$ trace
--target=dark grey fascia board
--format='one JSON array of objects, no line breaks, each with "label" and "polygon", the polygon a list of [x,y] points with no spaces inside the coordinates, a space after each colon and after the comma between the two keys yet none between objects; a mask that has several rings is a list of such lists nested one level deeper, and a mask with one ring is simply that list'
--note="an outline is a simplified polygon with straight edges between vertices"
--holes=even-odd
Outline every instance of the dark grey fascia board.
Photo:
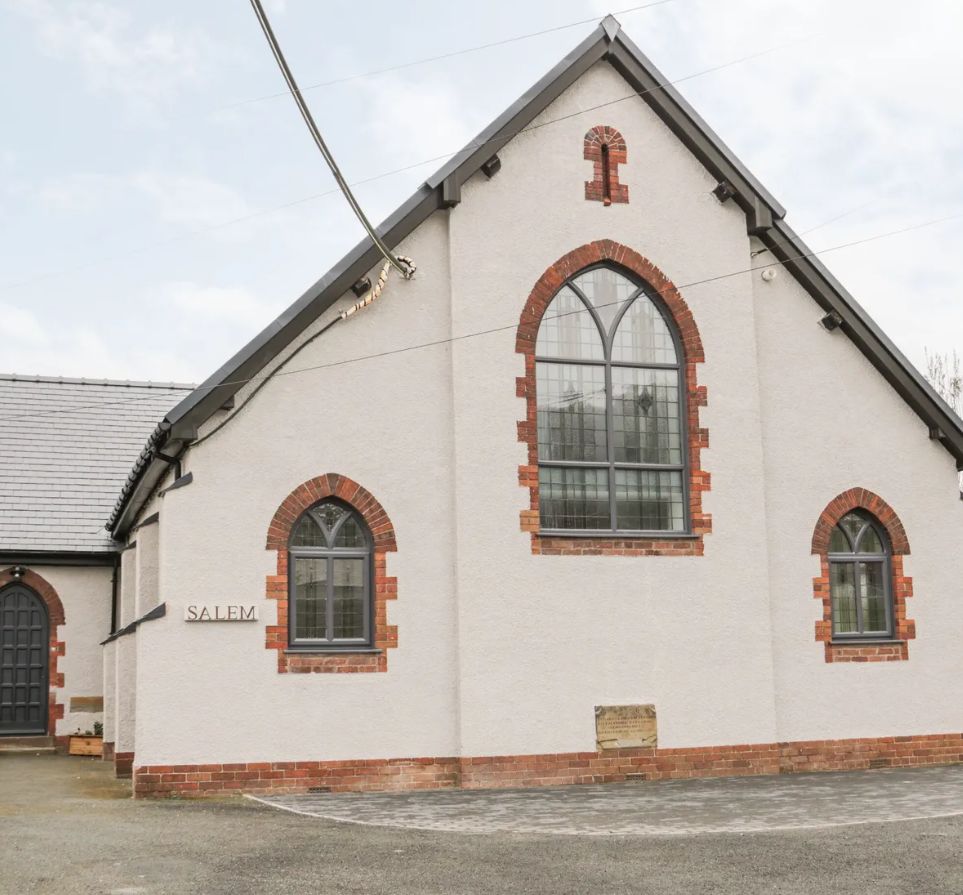
[{"label": "dark grey fascia board", "polygon": [[[363,275],[376,265],[382,255],[367,236],[349,252],[282,314],[168,413],[166,420],[171,425],[171,438],[184,438],[202,424],[252,377],[263,368],[344,294]],[[376,229],[388,247],[394,247],[411,233],[436,210],[442,207],[440,190],[423,186]]]},{"label": "dark grey fascia board", "polygon": [[113,567],[119,551],[119,544],[118,548],[102,551],[64,551],[4,550],[0,551],[0,565],[23,565],[28,567],[33,566],[51,565],[60,566],[98,566]]},{"label": "dark grey fascia board", "polygon": [[442,187],[446,206],[460,202],[461,186],[510,141],[522,131],[543,111],[595,64],[604,59],[609,51],[610,38],[605,28],[601,25],[568,54],[562,60],[429,178],[425,181],[430,188]]},{"label": "dark grey fascia board", "polygon": [[[243,386],[244,382],[258,373],[346,292],[359,279],[376,265],[381,255],[370,239],[363,239],[281,315],[180,402],[166,417],[150,442],[140,465],[135,467],[108,525],[117,537],[124,535],[141,503],[153,490],[160,476],[154,468],[162,465],[153,457],[153,450],[163,445],[166,454],[175,455],[196,436],[196,430]],[[436,172],[418,190],[376,229],[386,244],[394,248],[434,212],[460,202],[461,186],[538,114],[593,65],[605,57],[609,47],[612,29],[601,25],[497,119]]]},{"label": "dark grey fascia board", "polygon": [[[606,58],[712,175],[731,185],[735,200],[747,215],[747,231],[760,236],[771,233],[787,212],[620,28],[617,21],[609,15],[600,26],[478,136],[434,173],[418,190],[376,229],[388,247],[395,248],[436,210],[450,208],[460,201],[461,187],[472,175],[591,66]],[[246,382],[266,366],[378,262],[380,254],[370,239],[363,239],[279,317],[177,405],[161,423],[129,477],[109,523],[116,537],[122,534],[158,482],[161,474],[155,467],[168,468],[154,457],[154,450],[163,446],[168,455],[177,456],[196,436],[197,429],[230,399]],[[898,352],[906,369],[900,377],[910,380],[902,396],[916,395],[923,409],[942,403]],[[825,288],[849,295],[830,277],[816,275],[807,289],[820,296]],[[885,353],[890,342],[884,337],[875,339]],[[945,409],[932,415],[938,418],[945,417]],[[863,350],[871,350],[873,340],[868,340]],[[947,431],[958,430],[958,419]],[[938,427],[945,444],[944,429]]]},{"label": "dark grey fascia board", "polygon": [[842,285],[805,243],[784,221],[777,221],[772,229],[759,236],[775,257],[797,280],[826,312],[835,311],[841,318],[843,331],[929,428],[957,461],[958,468],[963,468],[963,422],[880,328],[868,313]]},{"label": "dark grey fascia board", "polygon": [[[786,214],[781,206],[621,30],[615,20],[608,16],[596,29],[492,123],[425,181],[423,185],[376,229],[386,244],[394,249],[435,211],[458,203],[462,185],[539,114],[597,62],[608,59],[711,172],[732,182],[741,205],[750,216],[750,225],[770,226],[772,217],[781,218]],[[364,238],[281,315],[180,402],[165,418],[173,437],[184,438],[203,423],[251,377],[263,368],[377,263],[381,255],[368,237]]]},{"label": "dark grey fascia board", "polygon": [[[593,65],[605,57],[610,42],[605,29],[600,25],[596,30],[477,136],[426,180],[424,184],[377,228],[377,232],[391,249],[408,236],[435,211],[458,203],[461,186],[526,125]],[[180,402],[166,417],[174,436],[181,435],[185,422],[196,428],[209,418],[251,376],[260,370],[347,291],[351,285],[375,266],[381,255],[370,239],[364,238],[281,315]]]},{"label": "dark grey fascia board", "polygon": [[720,181],[725,180],[733,187],[737,201],[749,217],[748,228],[750,233],[757,233],[771,226],[774,219],[784,219],[786,210],[744,165],[735,154],[632,41],[621,32],[616,37],[608,54],[613,67],[639,92],[640,96],[699,161]]}]

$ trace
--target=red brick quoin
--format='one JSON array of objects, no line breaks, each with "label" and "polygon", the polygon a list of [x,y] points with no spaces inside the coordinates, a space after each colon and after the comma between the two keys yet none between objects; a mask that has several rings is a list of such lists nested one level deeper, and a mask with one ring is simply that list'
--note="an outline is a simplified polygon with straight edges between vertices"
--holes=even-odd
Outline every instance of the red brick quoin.
[{"label": "red brick quoin", "polygon": [[[519,467],[519,483],[529,491],[529,506],[521,512],[521,529],[531,533],[532,553],[546,555],[704,555],[703,536],[711,532],[711,516],[703,511],[703,493],[711,489],[711,476],[701,468],[701,450],[709,446],[709,432],[699,426],[699,408],[707,405],[707,389],[697,383],[697,365],[705,360],[702,342],[691,312],[678,290],[657,267],[632,249],[611,240],[599,240],[583,246],[563,256],[542,274],[531,293],[522,312],[516,338],[516,351],[525,357],[525,375],[516,380],[516,395],[526,400],[526,416],[517,425],[519,440],[528,446],[527,463]],[[598,536],[578,538],[544,536],[540,534],[535,345],[541,319],[551,301],[566,280],[581,269],[600,262],[609,262],[622,267],[647,283],[661,298],[679,331],[683,352],[682,366],[687,397],[686,439],[689,456],[689,512],[693,537],[676,539],[634,538],[602,533]]]},{"label": "red brick quoin", "polygon": [[627,162],[627,149],[625,141],[620,132],[609,126],[600,125],[592,128],[585,134],[583,155],[585,159],[593,162],[594,170],[593,180],[585,182],[585,199],[591,201],[601,201],[606,206],[616,203],[629,203],[629,187],[619,182],[618,166]]},{"label": "red brick quoin", "polygon": [[[57,691],[61,691],[64,686],[64,674],[58,671],[58,657],[65,655],[66,643],[59,638],[58,627],[65,623],[65,614],[62,602],[53,586],[41,576],[32,570],[26,570],[17,580],[12,575],[12,566],[0,573],[0,587],[15,580],[34,591],[45,604],[48,616],[49,636],[49,685],[47,735],[54,737],[56,733],[56,721],[64,717],[64,704],[56,702]],[[67,736],[56,737],[56,745],[62,752],[67,749]]]},{"label": "red brick quoin", "polygon": [[[819,576],[813,579],[814,597],[823,602],[823,616],[815,623],[816,641],[824,643],[826,662],[866,662],[908,660],[908,640],[916,638],[915,622],[907,617],[906,599],[913,595],[912,578],[904,575],[903,556],[910,554],[910,545],[903,526],[894,510],[879,496],[865,489],[853,488],[837,496],[821,513],[812,538],[812,553],[820,557],[821,571]],[[872,515],[882,525],[889,537],[891,548],[894,638],[891,642],[878,642],[864,644],[849,642],[833,642],[829,562],[828,558],[830,538],[834,528],[845,515],[854,509],[861,509]]]},{"label": "red brick quoin", "polygon": [[[298,486],[282,503],[274,515],[267,534],[266,549],[277,551],[277,572],[266,579],[266,597],[277,601],[277,625],[266,627],[266,649],[277,650],[279,673],[297,673],[326,672],[343,673],[387,671],[387,649],[397,647],[397,627],[387,624],[387,601],[397,598],[397,579],[386,575],[386,554],[397,549],[393,525],[381,504],[365,489],[348,478],[332,472],[312,479]],[[293,526],[305,510],[329,497],[335,497],[349,504],[362,516],[372,535],[373,542],[374,600],[373,613],[375,653],[296,653],[288,651],[288,544]]]}]

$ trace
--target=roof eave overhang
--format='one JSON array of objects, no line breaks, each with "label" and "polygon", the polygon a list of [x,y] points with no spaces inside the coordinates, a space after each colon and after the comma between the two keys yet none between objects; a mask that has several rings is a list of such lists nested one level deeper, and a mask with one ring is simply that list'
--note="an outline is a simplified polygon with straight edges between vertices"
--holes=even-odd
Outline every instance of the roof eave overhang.
[{"label": "roof eave overhang", "polygon": [[926,425],[932,438],[939,441],[956,460],[958,469],[963,469],[963,422],[852,296],[794,231],[783,221],[776,221],[772,227],[760,232],[759,237],[775,258],[806,290],[826,313],[835,312],[841,320],[840,328]]},{"label": "roof eave overhang", "polygon": [[785,218],[786,211],[674,87],[663,78],[656,67],[625,34],[619,31],[606,56],[613,66],[638,92],[643,100],[711,174],[720,182],[728,183],[735,200],[746,213],[748,233],[755,234],[771,226],[774,220]]},{"label": "roof eave overhang", "polygon": [[166,438],[160,438],[148,443],[140,471],[132,473],[128,487],[122,499],[118,501],[113,514],[107,524],[113,538],[119,541],[123,540],[135,524],[142,508],[149,500],[171,469],[171,461],[180,457],[196,435],[195,431],[183,437],[177,437],[170,435]]},{"label": "roof eave overhang", "polygon": [[[785,210],[634,43],[621,30],[617,21],[608,15],[595,30],[486,129],[447,162],[377,229],[386,245],[394,249],[434,212],[460,203],[462,185],[592,66],[605,59],[625,78],[642,99],[713,176],[746,214],[748,233],[759,237],[798,279],[822,307],[840,313],[846,333],[929,427],[931,432],[963,466],[963,422],[949,408],[784,221]],[[370,239],[363,239],[289,308],[173,409],[164,421],[170,430],[165,451],[183,450],[195,436],[198,428],[376,264],[381,256]],[[140,469],[136,467],[108,525],[116,538],[124,535],[165,472],[167,464],[150,455]]]}]

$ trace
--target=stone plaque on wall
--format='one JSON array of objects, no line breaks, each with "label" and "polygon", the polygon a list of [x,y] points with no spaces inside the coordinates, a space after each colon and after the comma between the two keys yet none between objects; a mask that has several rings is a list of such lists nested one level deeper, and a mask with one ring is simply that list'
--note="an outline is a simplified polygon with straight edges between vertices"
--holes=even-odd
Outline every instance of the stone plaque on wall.
[{"label": "stone plaque on wall", "polygon": [[624,748],[657,747],[657,731],[655,706],[651,704],[641,705],[596,706],[595,711],[597,747],[601,750]]}]

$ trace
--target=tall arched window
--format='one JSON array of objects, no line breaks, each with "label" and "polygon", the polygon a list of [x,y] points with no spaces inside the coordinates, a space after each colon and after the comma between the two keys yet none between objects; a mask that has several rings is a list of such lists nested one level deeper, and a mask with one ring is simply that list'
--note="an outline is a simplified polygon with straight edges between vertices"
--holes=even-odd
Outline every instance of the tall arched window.
[{"label": "tall arched window", "polygon": [[831,533],[829,547],[830,588],[832,611],[832,630],[834,639],[888,638],[893,636],[891,549],[885,530],[869,514],[861,511],[852,511],[843,517]]},{"label": "tall arched window", "polygon": [[542,532],[643,534],[687,531],[686,432],[681,346],[657,295],[612,266],[600,264],[578,272],[561,287],[543,316],[535,343],[540,520]]},{"label": "tall arched window", "polygon": [[349,506],[333,499],[327,499],[305,511],[294,527],[289,544],[289,644],[294,647],[317,649],[370,646],[372,630],[371,616],[372,546],[371,534],[360,515]]}]

